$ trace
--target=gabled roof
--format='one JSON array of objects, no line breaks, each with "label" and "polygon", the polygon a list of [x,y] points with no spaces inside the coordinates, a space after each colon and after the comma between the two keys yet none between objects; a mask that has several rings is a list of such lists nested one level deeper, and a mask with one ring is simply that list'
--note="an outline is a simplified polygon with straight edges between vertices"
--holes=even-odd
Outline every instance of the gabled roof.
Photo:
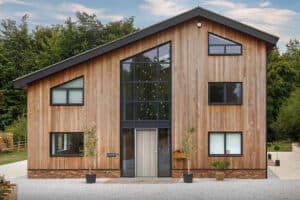
[{"label": "gabled roof", "polygon": [[221,24],[225,26],[249,35],[262,40],[266,42],[270,47],[275,46],[279,38],[278,37],[259,30],[226,17],[221,15],[199,7],[198,7],[186,12],[153,25],[134,33],[130,34],[126,36],[111,42],[92,49],[72,57],[39,70],[18,78],[14,80],[14,87],[20,89],[26,87],[30,83],[56,73],[73,66],[81,63],[114,50],[126,45],[142,39],[151,35],[159,32],[174,26],[197,17],[202,17],[214,22]]}]

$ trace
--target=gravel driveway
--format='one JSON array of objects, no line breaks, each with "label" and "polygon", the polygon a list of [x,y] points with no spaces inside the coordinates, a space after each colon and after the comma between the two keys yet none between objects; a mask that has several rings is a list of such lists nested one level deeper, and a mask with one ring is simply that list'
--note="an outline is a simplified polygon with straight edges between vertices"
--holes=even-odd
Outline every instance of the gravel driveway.
[{"label": "gravel driveway", "polygon": [[300,196],[299,187],[300,189],[300,180],[280,180],[274,176],[272,176],[268,179],[253,180],[249,179],[227,179],[223,182],[218,182],[213,179],[196,179],[194,184],[185,184],[180,181],[179,183],[167,184],[107,184],[103,183],[108,179],[97,179],[97,183],[92,185],[86,184],[84,179],[29,179],[22,177],[13,179],[11,180],[19,185],[19,198],[20,200],[24,199],[29,200],[41,199],[45,200],[49,199],[63,199],[67,200],[86,199],[91,200],[95,199],[100,200],[110,199],[149,200],[155,199],[164,200],[162,199],[179,200],[185,199],[189,200],[196,199],[198,200],[203,199],[216,200],[214,199],[243,200],[253,200],[257,199],[266,200],[290,199],[299,200]]},{"label": "gravel driveway", "polygon": [[300,179],[296,180],[281,180],[271,173],[268,179],[261,179],[257,180],[249,179],[227,179],[223,182],[218,182],[213,179],[195,179],[194,184],[184,184],[181,179],[178,183],[160,184],[107,184],[108,179],[97,179],[97,183],[90,185],[86,184],[84,179],[26,179],[26,162],[21,162],[0,166],[0,174],[6,173],[12,183],[18,183],[18,196],[20,200],[57,200],[62,199],[69,200],[86,199],[91,200],[95,199],[100,200],[126,199],[133,200],[153,200],[157,199],[161,200],[165,199],[176,200],[186,199],[189,200],[198,199],[196,200],[204,199],[213,200],[217,199],[240,200],[253,200],[258,199],[265,200],[276,200],[283,199],[300,200],[300,194],[299,190],[300,186]]}]

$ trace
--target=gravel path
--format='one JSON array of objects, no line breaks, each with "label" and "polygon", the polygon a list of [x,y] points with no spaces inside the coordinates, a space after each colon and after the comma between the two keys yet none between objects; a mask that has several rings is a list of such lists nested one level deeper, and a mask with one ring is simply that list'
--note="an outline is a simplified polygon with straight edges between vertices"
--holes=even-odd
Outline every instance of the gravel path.
[{"label": "gravel path", "polygon": [[[278,170],[284,170],[285,174],[290,170],[287,167],[277,168],[277,174],[269,172],[269,178],[256,180],[250,179],[227,179],[223,182],[218,182],[213,179],[195,179],[194,184],[184,184],[181,179],[179,183],[159,184],[107,184],[109,179],[98,179],[96,184],[89,185],[85,183],[85,179],[27,179],[26,172],[27,165],[25,160],[20,162],[4,165],[0,165],[0,174],[4,173],[11,182],[18,184],[18,196],[20,200],[60,200],[58,199],[69,200],[86,199],[91,200],[95,199],[100,200],[126,199],[133,200],[153,200],[157,199],[161,200],[165,199],[176,200],[186,199],[191,200],[195,199],[199,200],[204,199],[213,200],[217,199],[240,200],[269,200],[278,200],[282,199],[287,200],[300,200],[300,194],[299,190],[300,186],[300,177],[297,173],[300,171],[291,171],[293,179],[286,180],[279,176]],[[281,163],[288,163],[292,165],[291,160],[287,162],[282,154]]]},{"label": "gravel path", "polygon": [[217,199],[240,200],[254,200],[258,199],[265,200],[276,200],[283,199],[300,200],[300,194],[299,190],[300,186],[300,180],[281,180],[276,177],[271,175],[269,179],[262,179],[258,180],[248,179],[227,179],[223,182],[218,182],[213,179],[195,179],[195,183],[191,184],[184,184],[181,179],[180,183],[166,184],[104,184],[109,179],[97,179],[97,184],[86,184],[84,179],[28,179],[23,177],[12,179],[11,181],[18,184],[19,188],[19,200],[30,200],[41,199],[45,200],[60,199],[69,200],[86,199],[91,200],[95,199],[102,200],[124,199],[135,200],[150,200],[157,199],[161,200],[165,199],[176,200],[180,200],[185,199],[189,200],[198,199],[196,200],[204,199],[213,200]]},{"label": "gravel path", "polygon": [[6,177],[9,181],[11,178],[22,177],[26,177],[27,175],[27,160],[23,160],[25,161],[21,161],[8,164],[0,165],[0,175],[5,175],[5,179]]},{"label": "gravel path", "polygon": [[[278,157],[280,161],[280,166],[269,166],[269,167],[273,172],[277,176],[282,180],[291,180],[295,179],[296,180],[300,180],[300,148],[297,144],[293,144],[292,147],[292,152],[280,152],[278,153]],[[275,152],[268,152],[272,154],[272,159],[275,160],[277,156]]]}]

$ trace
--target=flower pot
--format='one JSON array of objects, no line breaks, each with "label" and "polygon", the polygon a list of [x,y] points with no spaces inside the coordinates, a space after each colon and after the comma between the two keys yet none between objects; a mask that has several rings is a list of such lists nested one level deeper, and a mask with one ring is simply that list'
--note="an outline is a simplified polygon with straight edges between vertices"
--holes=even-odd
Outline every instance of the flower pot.
[{"label": "flower pot", "polygon": [[275,166],[280,166],[280,160],[275,160]]},{"label": "flower pot", "polygon": [[96,181],[96,174],[86,174],[86,183],[95,183]]},{"label": "flower pot", "polygon": [[216,180],[219,181],[223,181],[225,176],[225,172],[223,171],[216,171]]},{"label": "flower pot", "polygon": [[268,158],[268,160],[272,160],[272,154],[267,154]]},{"label": "flower pot", "polygon": [[186,158],[184,154],[185,153],[179,152],[172,152],[172,157],[175,159],[185,159]]},{"label": "flower pot", "polygon": [[193,181],[193,174],[189,174],[185,173],[183,175],[184,183],[192,183]]}]

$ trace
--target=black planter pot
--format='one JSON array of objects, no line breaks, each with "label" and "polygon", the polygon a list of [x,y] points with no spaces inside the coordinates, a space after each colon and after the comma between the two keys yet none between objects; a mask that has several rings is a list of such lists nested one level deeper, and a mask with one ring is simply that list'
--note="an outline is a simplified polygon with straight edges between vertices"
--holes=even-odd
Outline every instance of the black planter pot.
[{"label": "black planter pot", "polygon": [[86,183],[95,183],[96,181],[96,174],[86,174]]},{"label": "black planter pot", "polygon": [[185,173],[183,175],[184,183],[192,183],[193,181],[193,174],[189,174]]},{"label": "black planter pot", "polygon": [[272,160],[272,154],[267,154],[268,158],[268,160]]},{"label": "black planter pot", "polygon": [[280,160],[275,160],[275,166],[280,166]]}]

